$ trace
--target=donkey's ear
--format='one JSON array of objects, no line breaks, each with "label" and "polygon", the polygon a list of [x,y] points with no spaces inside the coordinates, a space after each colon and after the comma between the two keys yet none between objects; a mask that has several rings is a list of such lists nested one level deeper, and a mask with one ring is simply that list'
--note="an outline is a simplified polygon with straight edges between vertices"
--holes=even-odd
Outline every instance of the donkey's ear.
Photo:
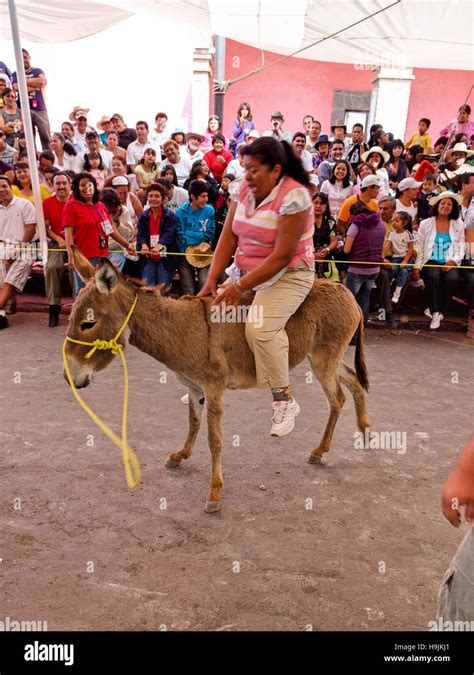
[{"label": "donkey's ear", "polygon": [[105,294],[113,292],[119,281],[119,275],[115,267],[107,257],[101,257],[100,265],[95,273],[95,281],[98,291]]},{"label": "donkey's ear", "polygon": [[72,245],[74,263],[75,269],[86,284],[94,275],[95,269],[88,260],[75,245]]}]

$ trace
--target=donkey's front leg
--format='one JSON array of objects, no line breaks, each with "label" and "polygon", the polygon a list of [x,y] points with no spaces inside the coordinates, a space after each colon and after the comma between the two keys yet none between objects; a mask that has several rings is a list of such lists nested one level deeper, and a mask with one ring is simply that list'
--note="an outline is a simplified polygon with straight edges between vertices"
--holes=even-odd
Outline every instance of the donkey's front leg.
[{"label": "donkey's front leg", "polygon": [[174,468],[178,467],[181,461],[189,458],[192,453],[195,441],[201,425],[201,421],[204,402],[204,392],[199,388],[189,388],[189,424],[188,433],[183,447],[179,452],[171,453],[166,463],[166,468]]},{"label": "donkey's front leg", "polygon": [[223,424],[224,400],[224,390],[210,392],[206,391],[207,414],[208,428],[208,442],[211,453],[212,463],[212,472],[210,484],[211,488],[206,500],[205,512],[210,513],[220,511],[220,495],[223,485],[223,479],[221,469],[221,453],[223,445]]}]

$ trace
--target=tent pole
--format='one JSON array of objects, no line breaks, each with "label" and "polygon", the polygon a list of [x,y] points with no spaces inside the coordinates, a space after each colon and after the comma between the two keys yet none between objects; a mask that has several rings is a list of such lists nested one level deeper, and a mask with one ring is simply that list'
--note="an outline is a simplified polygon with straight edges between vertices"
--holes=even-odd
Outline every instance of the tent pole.
[{"label": "tent pole", "polygon": [[15,0],[8,0],[11,29],[17,70],[17,76],[20,98],[23,124],[27,146],[27,154],[30,171],[36,216],[36,222],[42,249],[42,256],[43,264],[46,264],[48,252],[48,247],[42,203],[40,192],[40,187],[35,143],[31,118],[25,73],[20,41],[20,36],[18,20],[16,9]]},{"label": "tent pole", "polygon": [[[218,35],[215,35],[215,56],[214,79],[219,82],[225,81],[225,68],[226,46],[226,38]],[[218,115],[219,118],[223,124],[224,102],[225,91],[216,91],[214,97],[214,114]]]}]

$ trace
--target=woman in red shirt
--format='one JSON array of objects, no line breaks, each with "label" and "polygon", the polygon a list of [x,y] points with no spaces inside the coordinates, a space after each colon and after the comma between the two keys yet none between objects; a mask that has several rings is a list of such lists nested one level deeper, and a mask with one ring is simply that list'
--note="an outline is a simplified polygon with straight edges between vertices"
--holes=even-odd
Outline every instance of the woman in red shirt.
[{"label": "woman in red shirt", "polygon": [[213,149],[206,153],[203,158],[209,167],[216,181],[220,183],[221,180],[226,168],[230,161],[234,159],[232,153],[225,149],[225,138],[222,134],[216,133],[212,141]]},{"label": "woman in red shirt", "polygon": [[[73,198],[68,201],[64,208],[62,221],[65,235],[69,266],[74,269],[72,243],[76,245],[84,256],[94,265],[98,264],[101,256],[108,257],[108,235],[112,236],[120,245],[130,253],[135,253],[134,249],[120,234],[113,224],[104,205],[99,200],[99,193],[95,179],[91,174],[84,172],[76,175],[73,181],[71,189]],[[76,294],[86,285],[75,269],[74,272],[74,289]]]}]

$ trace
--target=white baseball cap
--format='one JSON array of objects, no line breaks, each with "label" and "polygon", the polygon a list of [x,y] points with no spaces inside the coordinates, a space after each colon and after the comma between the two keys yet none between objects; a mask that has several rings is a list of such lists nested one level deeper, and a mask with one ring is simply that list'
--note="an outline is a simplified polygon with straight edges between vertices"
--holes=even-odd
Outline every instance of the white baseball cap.
[{"label": "white baseball cap", "polygon": [[361,187],[362,189],[367,188],[372,186],[376,186],[381,187],[382,183],[382,181],[380,177],[376,175],[368,175],[362,180]]},{"label": "white baseball cap", "polygon": [[260,138],[260,135],[258,131],[254,129],[255,130],[251,130],[247,136],[247,138],[253,138],[257,139]]},{"label": "white baseball cap", "polygon": [[111,185],[115,187],[116,186],[128,186],[129,184],[128,180],[126,176],[117,176],[112,179]]},{"label": "white baseball cap", "polygon": [[411,177],[407,177],[398,183],[398,188],[400,192],[402,192],[408,189],[412,189],[419,188],[422,184],[422,182],[419,182],[415,180],[415,179]]}]

